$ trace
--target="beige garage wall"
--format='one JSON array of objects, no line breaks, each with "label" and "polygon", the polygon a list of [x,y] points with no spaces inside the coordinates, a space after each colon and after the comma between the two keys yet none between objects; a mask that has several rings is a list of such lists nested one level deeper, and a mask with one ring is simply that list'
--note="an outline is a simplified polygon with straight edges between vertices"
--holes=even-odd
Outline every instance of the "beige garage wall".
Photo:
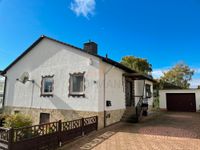
[{"label": "beige garage wall", "polygon": [[195,93],[196,103],[196,110],[199,111],[200,111],[200,89],[188,89],[184,90],[159,90],[159,94],[160,108],[163,109],[167,109],[166,102],[166,93]]}]

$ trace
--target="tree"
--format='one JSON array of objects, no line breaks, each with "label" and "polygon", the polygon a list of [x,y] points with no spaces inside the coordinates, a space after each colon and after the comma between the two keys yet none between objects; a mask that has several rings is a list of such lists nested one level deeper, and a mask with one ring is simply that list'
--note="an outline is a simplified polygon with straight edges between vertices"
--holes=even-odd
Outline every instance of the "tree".
[{"label": "tree", "polygon": [[183,89],[189,88],[190,84],[189,81],[193,80],[192,79],[193,73],[194,75],[194,70],[193,70],[187,65],[183,63],[179,63],[177,64],[168,71],[164,73],[164,74],[161,78],[161,82],[166,82],[174,85],[178,87],[185,88]]},{"label": "tree", "polygon": [[139,58],[132,56],[126,56],[122,58],[121,63],[122,64],[128,67],[129,67],[129,68],[141,73],[148,74],[150,72],[152,72],[152,65],[146,60],[148,59]]}]

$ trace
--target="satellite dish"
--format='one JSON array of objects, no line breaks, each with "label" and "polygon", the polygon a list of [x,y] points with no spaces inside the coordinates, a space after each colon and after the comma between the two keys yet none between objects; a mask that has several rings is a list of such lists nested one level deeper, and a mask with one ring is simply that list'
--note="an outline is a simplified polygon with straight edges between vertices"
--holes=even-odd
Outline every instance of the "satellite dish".
[{"label": "satellite dish", "polygon": [[27,72],[25,72],[20,76],[19,81],[22,82],[24,85],[28,80],[29,82],[29,73]]}]

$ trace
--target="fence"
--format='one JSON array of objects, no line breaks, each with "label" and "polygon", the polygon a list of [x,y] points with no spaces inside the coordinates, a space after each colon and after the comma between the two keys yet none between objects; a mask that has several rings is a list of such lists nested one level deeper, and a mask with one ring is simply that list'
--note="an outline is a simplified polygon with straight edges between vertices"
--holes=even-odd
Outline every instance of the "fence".
[{"label": "fence", "polygon": [[77,137],[84,136],[82,135],[87,134],[95,130],[97,130],[98,126],[98,118],[99,117],[95,116],[94,117],[84,118],[76,120],[64,122],[60,121],[37,125],[27,127],[17,128],[12,129],[0,128],[0,149],[7,150],[39,150],[46,150],[55,149],[60,145],[63,143],[69,142],[69,140],[71,140]]},{"label": "fence", "polygon": [[2,150],[6,149],[4,150],[8,149],[9,141],[10,130],[6,128],[2,128],[1,126],[0,131],[0,149],[4,149]]}]

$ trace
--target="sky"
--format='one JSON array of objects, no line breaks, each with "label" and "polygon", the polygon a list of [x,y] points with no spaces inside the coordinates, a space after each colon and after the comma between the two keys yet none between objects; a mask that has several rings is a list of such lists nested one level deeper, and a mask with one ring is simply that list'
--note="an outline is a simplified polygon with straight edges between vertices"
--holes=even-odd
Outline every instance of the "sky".
[{"label": "sky", "polygon": [[154,77],[157,78],[161,76],[163,72],[168,70],[178,62],[184,62],[196,71],[190,86],[195,87],[200,84],[200,9],[200,0],[122,0],[47,0],[0,0],[0,70],[3,70],[8,65],[37,39],[42,35],[46,35],[56,39],[79,47],[83,47],[83,43],[89,40],[95,41],[99,47],[99,54],[103,56],[107,54],[109,58],[120,61],[123,56],[132,55],[137,57],[146,58],[152,64]]}]

